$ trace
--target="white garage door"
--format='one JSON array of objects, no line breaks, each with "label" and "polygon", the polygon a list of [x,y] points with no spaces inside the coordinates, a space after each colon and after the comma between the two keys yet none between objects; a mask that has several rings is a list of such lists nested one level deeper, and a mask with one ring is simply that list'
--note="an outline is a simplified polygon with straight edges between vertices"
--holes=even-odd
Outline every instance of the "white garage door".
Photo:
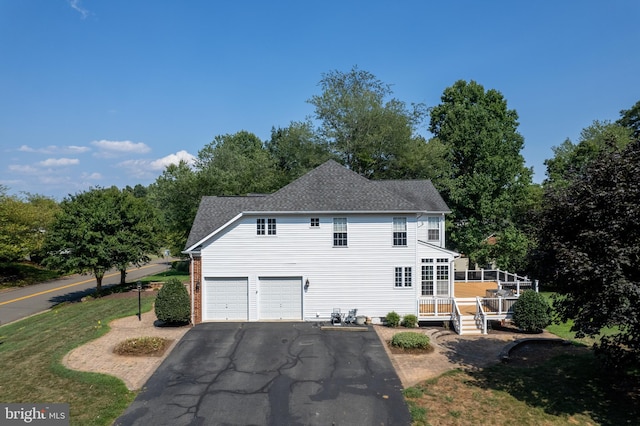
[{"label": "white garage door", "polygon": [[248,320],[248,282],[247,278],[205,278],[205,295],[204,320]]},{"label": "white garage door", "polygon": [[260,283],[259,292],[260,320],[302,320],[302,281],[300,277],[285,277],[283,278],[259,278]]}]

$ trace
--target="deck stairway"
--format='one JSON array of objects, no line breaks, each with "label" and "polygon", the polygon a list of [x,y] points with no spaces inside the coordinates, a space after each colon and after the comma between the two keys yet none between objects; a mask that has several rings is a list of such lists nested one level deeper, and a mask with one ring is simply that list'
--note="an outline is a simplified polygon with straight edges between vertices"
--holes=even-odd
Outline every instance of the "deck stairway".
[{"label": "deck stairway", "polygon": [[455,299],[456,306],[457,305],[461,315],[460,318],[460,324],[458,332],[461,335],[482,335],[482,324],[476,320],[476,305],[477,303],[476,298],[458,298]]}]

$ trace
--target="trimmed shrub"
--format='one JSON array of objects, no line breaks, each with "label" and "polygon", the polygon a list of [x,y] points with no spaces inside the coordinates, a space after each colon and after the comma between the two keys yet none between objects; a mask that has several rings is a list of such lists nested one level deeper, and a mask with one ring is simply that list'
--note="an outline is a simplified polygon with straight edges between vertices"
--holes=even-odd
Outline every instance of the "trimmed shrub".
[{"label": "trimmed shrub", "polygon": [[540,332],[551,323],[551,308],[543,296],[532,290],[528,290],[523,292],[513,306],[513,315],[512,319],[515,325],[520,329],[527,332]]},{"label": "trimmed shrub", "polygon": [[189,273],[190,271],[190,262],[188,261],[181,260],[179,261],[173,261],[171,264],[171,269],[181,273]]},{"label": "trimmed shrub", "polygon": [[385,324],[389,327],[397,327],[400,323],[400,316],[395,311],[391,311],[386,315],[385,320]]},{"label": "trimmed shrub", "polygon": [[416,328],[418,321],[416,315],[410,314],[404,316],[403,320],[402,325],[407,328]]},{"label": "trimmed shrub", "polygon": [[401,332],[394,335],[391,341],[391,345],[397,347],[404,349],[427,349],[430,345],[430,341],[429,337],[423,334],[414,332]]},{"label": "trimmed shrub", "polygon": [[155,301],[155,312],[158,319],[159,320],[169,324],[184,324],[190,321],[191,310],[189,294],[184,285],[177,278],[172,278],[165,282],[159,291]]}]

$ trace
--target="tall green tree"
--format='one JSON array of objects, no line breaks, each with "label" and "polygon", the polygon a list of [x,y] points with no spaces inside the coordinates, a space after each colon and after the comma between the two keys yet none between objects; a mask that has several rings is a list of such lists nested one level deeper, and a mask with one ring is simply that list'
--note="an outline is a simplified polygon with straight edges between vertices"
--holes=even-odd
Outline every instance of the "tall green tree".
[{"label": "tall green tree", "polygon": [[274,160],[260,139],[252,133],[245,131],[241,131],[234,134],[217,135],[212,142],[201,149],[198,154],[195,164],[200,187],[204,191],[203,195],[244,195],[248,193],[263,193],[270,192],[277,188],[278,182]]},{"label": "tall green tree", "polygon": [[33,194],[26,194],[25,197],[11,196],[6,195],[6,189],[0,193],[0,261],[12,262],[27,258],[38,263],[41,259],[43,242],[48,229],[53,220],[55,214],[58,209],[58,205],[55,200],[41,195]]},{"label": "tall green tree", "polygon": [[640,259],[640,184],[640,140],[636,140],[621,150],[603,151],[581,170],[575,169],[566,186],[548,187],[545,195],[540,225],[542,233],[548,241],[546,263],[550,279],[554,280],[557,289],[564,297],[556,302],[556,309],[564,320],[574,320],[573,330],[580,336],[598,336],[605,326],[616,332],[602,338],[596,348],[615,368],[632,363],[640,365]]},{"label": "tall green tree", "polygon": [[638,101],[629,109],[620,111],[621,117],[616,123],[624,127],[631,129],[633,133],[633,137],[636,139],[640,139],[640,101]]},{"label": "tall green tree", "polygon": [[[507,107],[507,102],[501,93],[493,89],[485,91],[483,86],[473,81],[468,82],[460,80],[444,91],[439,105],[431,108],[429,129],[444,146],[451,166],[450,175],[444,181],[443,195],[453,212],[453,225],[449,234],[450,240],[454,247],[469,257],[473,263],[484,263],[490,260],[497,260],[500,268],[515,269],[523,260],[501,254],[513,250],[513,243],[528,241],[530,237],[523,233],[518,216],[529,197],[532,171],[526,167],[521,152],[524,142],[523,137],[518,132],[518,116],[516,111]],[[486,246],[487,238],[495,236],[496,245],[489,250]],[[495,257],[491,259],[486,256],[490,253]]]},{"label": "tall green tree", "polygon": [[164,245],[169,248],[173,255],[178,256],[184,248],[189,232],[197,211],[202,195],[207,195],[200,186],[196,172],[186,162],[182,161],[178,164],[170,164],[149,188],[148,200],[156,209],[162,229],[161,233],[164,239]]},{"label": "tall green tree", "polygon": [[150,261],[150,255],[159,254],[161,241],[157,225],[158,221],[155,211],[145,197],[137,197],[131,192],[125,189],[119,195],[119,200],[114,206],[118,211],[121,223],[115,239],[115,244],[112,248],[112,259],[121,276],[120,283],[125,285],[126,279],[126,269],[132,265],[139,266]]},{"label": "tall green tree", "polygon": [[293,122],[286,128],[272,128],[270,140],[266,142],[266,148],[275,163],[279,174],[280,186],[285,185],[333,157],[328,144],[318,135],[310,121]]},{"label": "tall green tree", "polygon": [[60,203],[61,210],[57,215],[47,235],[44,247],[47,255],[44,261],[48,267],[64,272],[91,273],[96,277],[97,291],[101,291],[104,274],[112,267],[122,268],[125,263],[139,263],[145,261],[149,253],[158,251],[153,243],[152,226],[150,218],[134,196],[126,191],[121,191],[115,187],[109,188],[95,188],[66,198]]},{"label": "tall green tree", "polygon": [[553,148],[554,157],[545,160],[547,177],[544,183],[545,186],[566,186],[570,179],[581,173],[588,165],[592,161],[597,158],[604,152],[610,152],[622,149],[633,140],[632,130],[616,123],[595,120],[592,124],[581,131],[578,142],[574,144],[570,139],[566,139],[561,145]]},{"label": "tall green tree", "polygon": [[403,102],[392,97],[392,92],[389,85],[382,82],[372,74],[355,67],[349,72],[332,71],[323,75],[320,84],[323,93],[311,97],[308,102],[315,107],[315,118],[321,122],[319,134],[328,141],[332,150],[341,160],[350,169],[368,178],[383,179],[392,176],[402,164],[398,159],[408,149],[412,147],[417,127],[426,115],[426,108],[421,104],[415,104],[409,107]]}]

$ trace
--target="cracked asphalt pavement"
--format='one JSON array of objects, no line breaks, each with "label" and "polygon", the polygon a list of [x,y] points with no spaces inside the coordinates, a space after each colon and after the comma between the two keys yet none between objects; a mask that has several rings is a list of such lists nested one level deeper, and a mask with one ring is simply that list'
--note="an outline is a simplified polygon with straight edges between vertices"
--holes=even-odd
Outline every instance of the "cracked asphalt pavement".
[{"label": "cracked asphalt pavement", "polygon": [[402,394],[402,385],[375,331],[356,332],[343,330],[322,330],[319,323],[275,323],[206,323],[197,325],[187,333],[149,380],[137,398],[117,421],[116,425],[352,425],[410,425],[410,415]]}]

